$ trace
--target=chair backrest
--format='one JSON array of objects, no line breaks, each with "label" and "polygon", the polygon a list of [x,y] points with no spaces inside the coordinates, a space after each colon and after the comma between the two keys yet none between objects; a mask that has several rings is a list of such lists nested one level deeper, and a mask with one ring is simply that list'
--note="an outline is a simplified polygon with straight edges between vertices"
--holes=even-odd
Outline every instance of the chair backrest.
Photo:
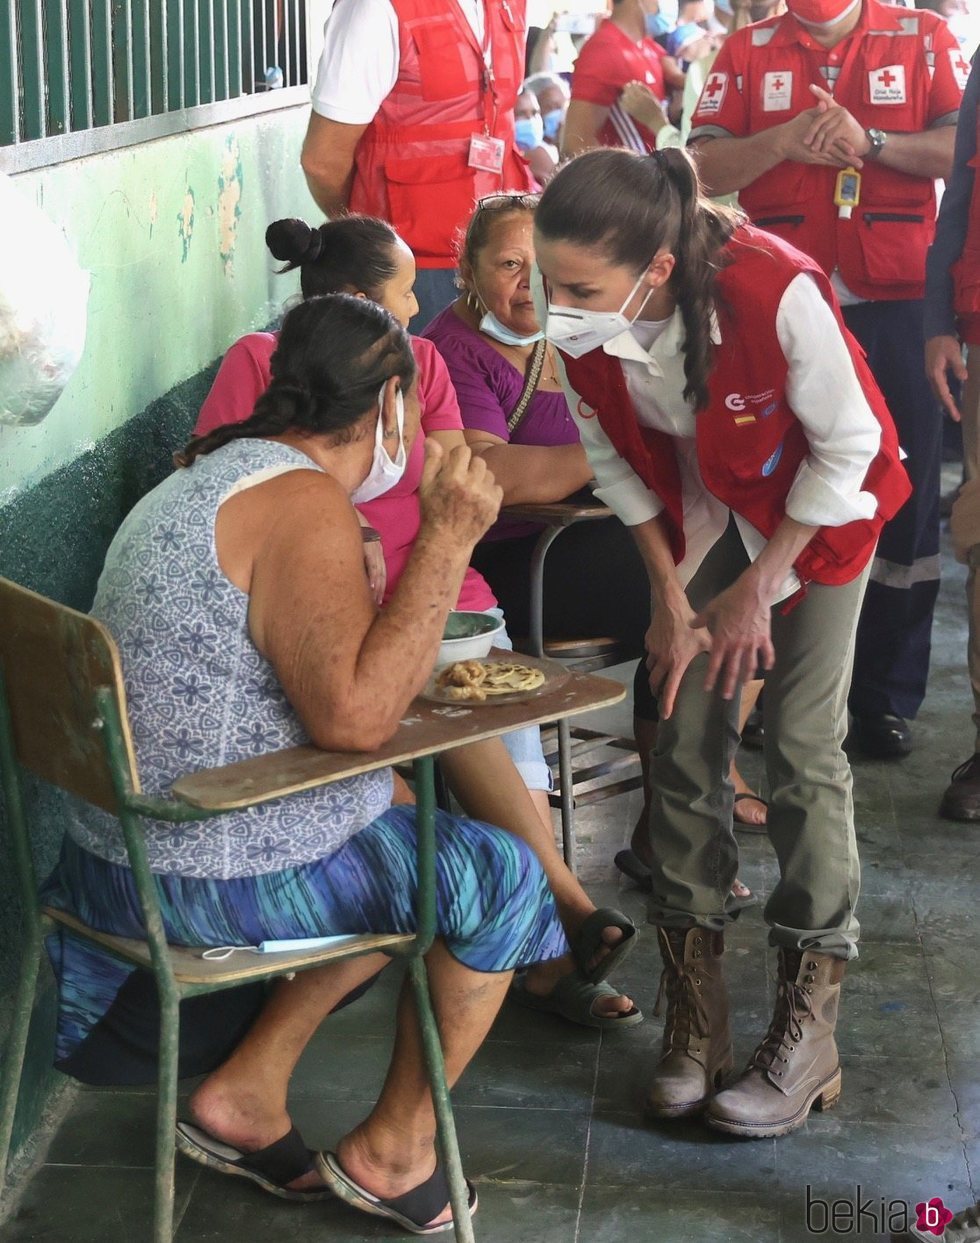
[{"label": "chair backrest", "polygon": [[0,666],[12,728],[15,756],[21,765],[44,779],[116,815],[118,808],[96,693],[105,689],[115,703],[122,727],[125,754],[121,758],[134,791],[139,790],[135,756],[129,729],[119,655],[111,635],[99,621],[0,577]]}]

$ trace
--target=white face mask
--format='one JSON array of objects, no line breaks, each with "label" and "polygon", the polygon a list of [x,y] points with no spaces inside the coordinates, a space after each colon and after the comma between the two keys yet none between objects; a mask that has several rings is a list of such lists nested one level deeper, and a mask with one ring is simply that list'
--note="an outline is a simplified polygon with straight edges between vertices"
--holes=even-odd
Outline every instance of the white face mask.
[{"label": "white face mask", "polygon": [[632,318],[625,316],[625,309],[640,288],[646,275],[645,268],[619,310],[615,313],[552,305],[549,301],[546,336],[559,349],[573,358],[579,358],[629,330],[644,308],[652,290],[651,289]]},{"label": "white face mask", "polygon": [[396,395],[396,418],[398,433],[398,449],[393,460],[384,447],[384,418],[383,409],[386,384],[381,387],[378,400],[379,410],[372,464],[367,476],[351,495],[352,503],[359,504],[373,500],[387,492],[399,482],[405,472],[407,460],[404,439],[404,422],[405,418],[404,395],[400,389]]}]

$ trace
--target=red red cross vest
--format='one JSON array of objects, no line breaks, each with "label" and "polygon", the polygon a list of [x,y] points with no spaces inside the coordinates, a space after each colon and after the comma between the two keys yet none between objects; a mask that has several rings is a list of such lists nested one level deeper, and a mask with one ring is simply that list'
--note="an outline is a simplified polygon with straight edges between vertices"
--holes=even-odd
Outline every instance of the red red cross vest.
[{"label": "red red cross vest", "polygon": [[971,345],[980,344],[980,178],[976,175],[980,162],[980,107],[976,116],[977,144],[976,153],[969,163],[975,172],[969,210],[968,223],[961,255],[951,268],[954,283],[954,305],[959,321],[959,329],[962,340]]},{"label": "red red cross vest", "polygon": [[[847,287],[860,297],[871,299],[914,299],[923,297],[926,253],[934,234],[936,203],[933,179],[896,171],[872,160],[864,161],[859,203],[849,219],[841,218],[833,199],[838,169],[785,160],[739,192],[739,203],[757,226],[779,235],[815,259],[828,276],[838,266]],[[835,101],[849,110],[862,127],[910,133],[928,130],[932,58],[951,54],[932,50],[936,33],[944,24],[935,12],[869,5],[870,28],[860,29],[850,38],[858,41],[853,55],[839,54],[840,73],[833,91]],[[767,20],[742,32],[741,37],[752,44],[744,69],[740,92],[746,107],[746,135],[763,131],[813,106],[811,52],[779,28],[794,19],[788,16]]]},{"label": "red red cross vest", "polygon": [[[467,223],[477,197],[503,190],[527,191],[535,186],[527,164],[514,145],[514,106],[522,79],[525,43],[525,0],[484,0],[493,66],[492,84],[486,74],[482,47],[455,0],[391,0],[399,21],[399,78],[356,147],[349,210],[389,220],[414,253],[421,268],[447,268],[455,265],[454,243],[459,228]],[[506,144],[502,173],[493,173],[469,167],[470,137],[485,130]]]},{"label": "red red cross vest", "polygon": [[[785,499],[809,450],[804,430],[786,399],[788,367],[775,327],[780,300],[791,280],[803,271],[811,274],[834,311],[868,402],[882,428],[881,445],[862,486],[879,500],[875,518],[821,528],[794,564],[801,581],[839,585],[855,579],[871,556],[883,523],[897,512],[912,490],[900,459],[895,427],[859,345],[845,328],[828,280],[809,257],[749,225],[738,229],[726,249],[728,264],[717,276],[715,303],[722,343],[715,347],[707,407],[696,416],[696,444],[702,481],[709,492],[770,539],[785,515]],[[577,360],[563,355],[570,384],[594,413],[615,450],[665,505],[661,515],[676,563],[685,552],[680,474],[672,436],[640,425],[636,417],[620,360],[598,349]]]}]

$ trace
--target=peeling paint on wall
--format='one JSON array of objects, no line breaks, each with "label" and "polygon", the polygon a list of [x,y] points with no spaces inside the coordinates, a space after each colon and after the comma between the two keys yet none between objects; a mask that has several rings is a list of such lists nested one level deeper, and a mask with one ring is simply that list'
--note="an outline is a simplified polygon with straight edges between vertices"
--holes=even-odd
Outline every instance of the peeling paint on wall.
[{"label": "peeling paint on wall", "polygon": [[178,233],[182,247],[182,254],[181,259],[182,263],[187,263],[194,227],[195,198],[192,190],[189,186],[186,191],[181,209],[177,216],[178,226]]},{"label": "peeling paint on wall", "polygon": [[232,134],[226,140],[218,182],[218,215],[219,251],[224,267],[225,275],[232,275],[238,224],[241,214],[243,170],[237,138]]},{"label": "peeling paint on wall", "polygon": [[[216,358],[241,334],[266,326],[298,285],[298,275],[274,276],[266,257],[263,234],[270,219],[309,214],[311,202],[297,157],[309,118],[307,105],[165,138],[16,175],[14,182],[67,236],[80,264],[93,273],[87,350],[75,374],[44,423],[26,428],[0,424],[0,506],[104,437],[166,391]],[[235,247],[233,279],[227,279],[219,246],[219,191],[226,188],[227,241]],[[0,546],[6,536],[0,514]]]}]

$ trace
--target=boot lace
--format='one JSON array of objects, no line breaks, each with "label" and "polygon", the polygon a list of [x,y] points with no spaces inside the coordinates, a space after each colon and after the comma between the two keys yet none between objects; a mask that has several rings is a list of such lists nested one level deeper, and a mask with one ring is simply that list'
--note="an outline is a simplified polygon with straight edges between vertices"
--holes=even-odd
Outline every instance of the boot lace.
[{"label": "boot lace", "polygon": [[[664,966],[653,1014],[659,1017],[662,999],[666,995],[668,1006],[664,1029],[663,1050],[665,1054],[671,1051],[689,1052],[692,1042],[707,1038],[709,1031],[709,1023],[707,1011],[698,988],[701,982],[696,969],[689,969],[675,958],[671,949],[672,964]],[[700,1046],[693,1051],[700,1052]]]},{"label": "boot lace", "polygon": [[792,982],[781,980],[778,985],[773,1019],[765,1036],[752,1055],[749,1066],[769,1072],[780,1078],[783,1072],[776,1064],[786,1064],[789,1060],[788,1054],[792,1053],[803,1038],[803,1022],[813,1015],[812,999],[806,989]]}]

